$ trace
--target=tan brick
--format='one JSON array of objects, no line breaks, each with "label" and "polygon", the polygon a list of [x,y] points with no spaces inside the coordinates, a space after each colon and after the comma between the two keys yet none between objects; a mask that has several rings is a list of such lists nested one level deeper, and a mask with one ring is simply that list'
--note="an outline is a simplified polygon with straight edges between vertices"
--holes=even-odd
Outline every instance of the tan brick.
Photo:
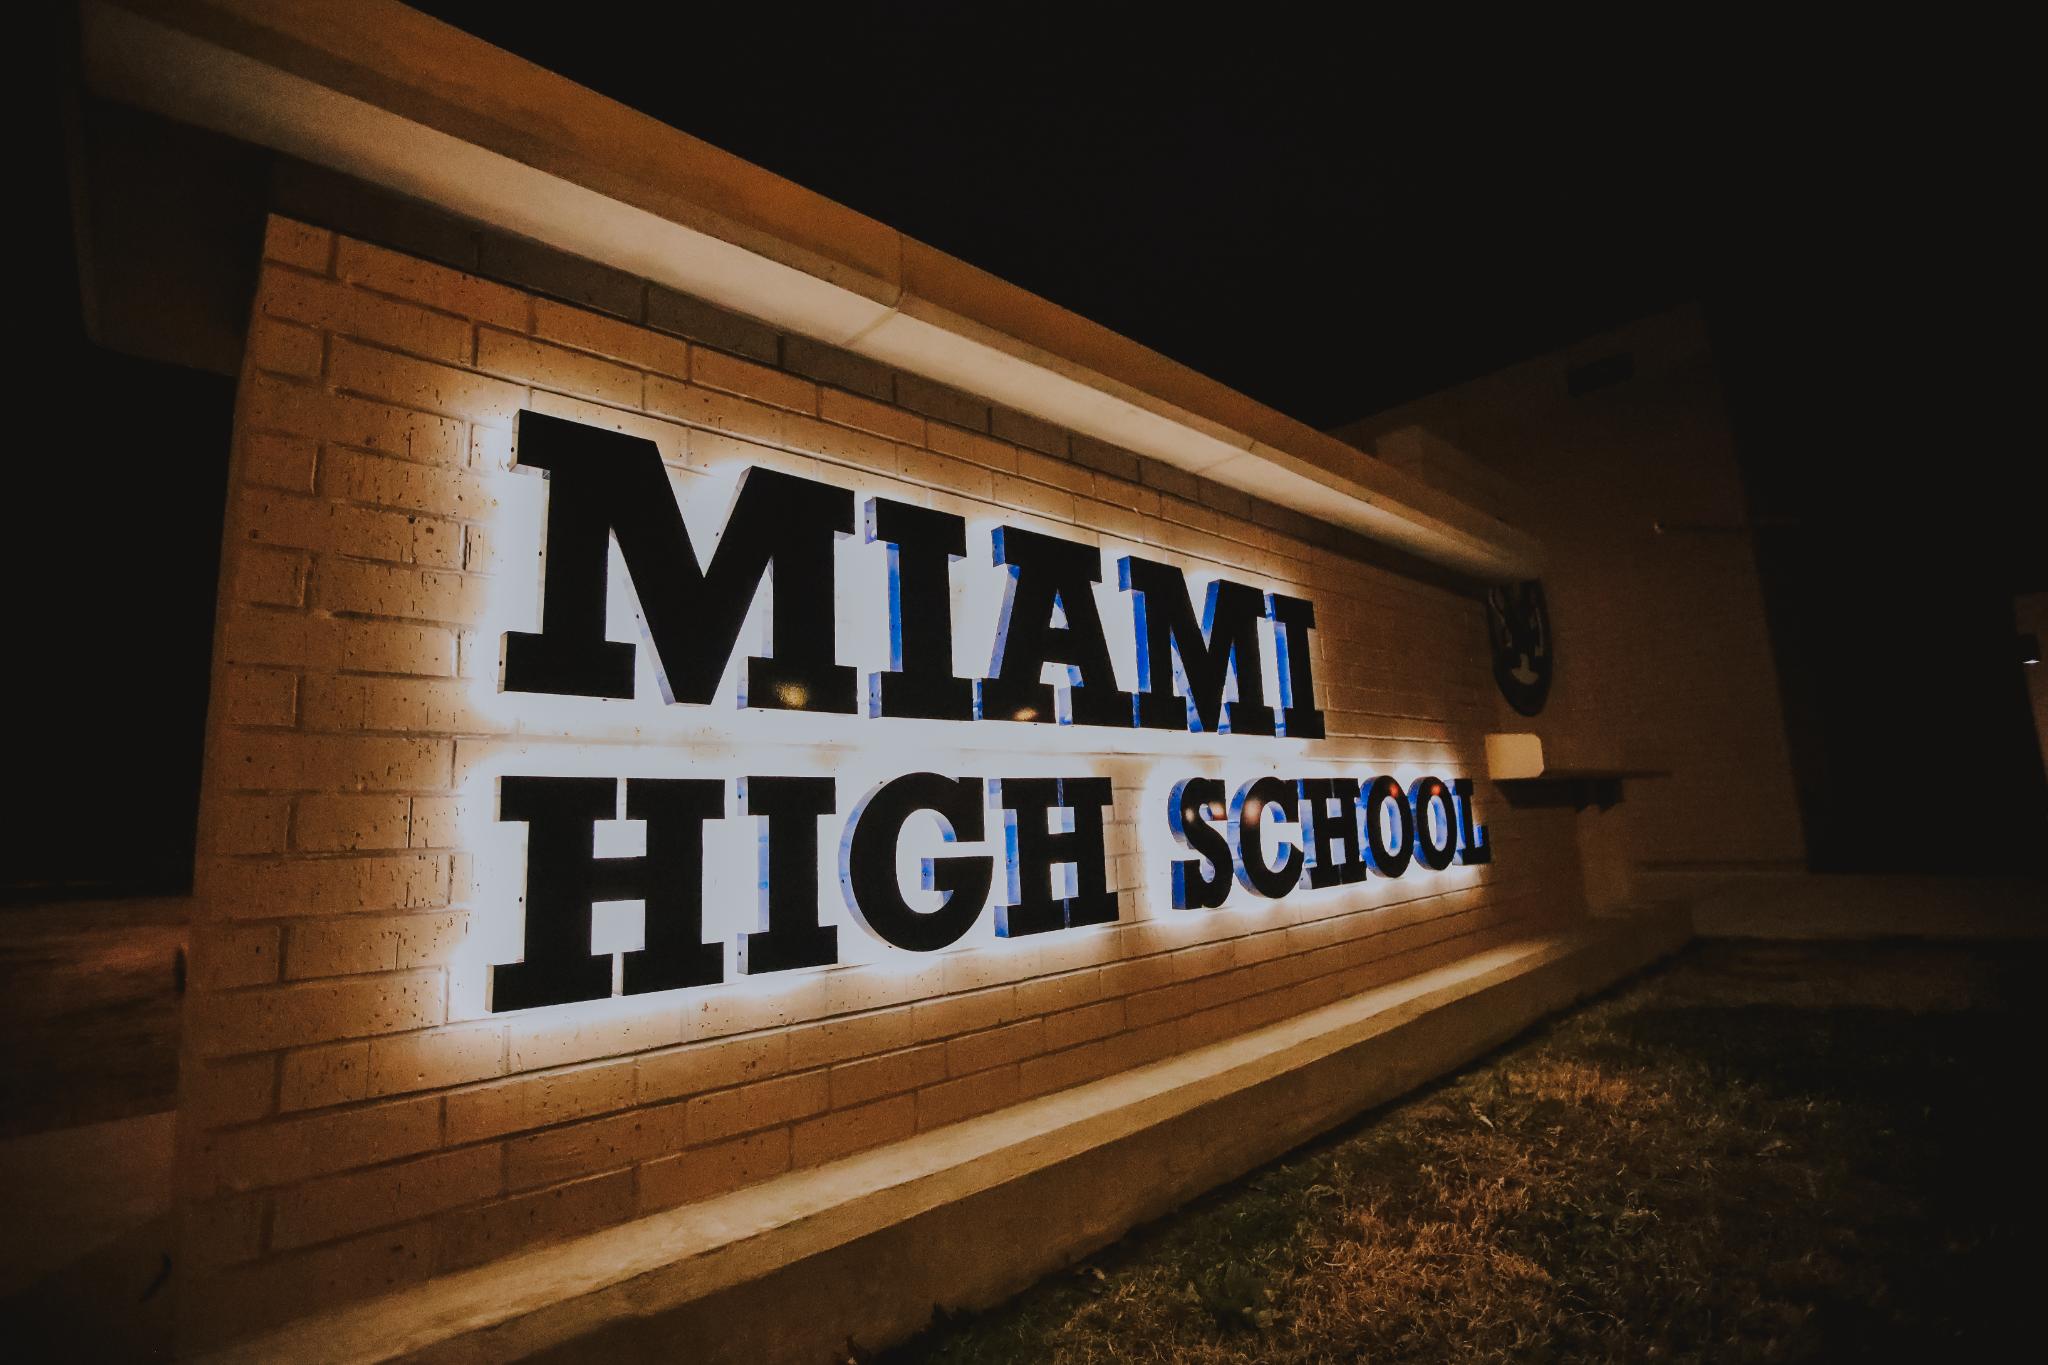
[{"label": "tan brick", "polygon": [[506,1145],[506,1177],[510,1190],[525,1189],[626,1166],[674,1153],[683,1147],[684,1107],[680,1102],[633,1109],[598,1119],[568,1125],[537,1134],[510,1139]]},{"label": "tan brick", "polygon": [[519,291],[433,263],[344,237],[339,240],[335,272],[343,279],[382,293],[391,294],[511,331],[524,331],[529,327],[530,299]]},{"label": "tan brick", "polygon": [[286,218],[273,216],[266,222],[263,258],[323,273],[328,269],[334,250],[335,234]]},{"label": "tan brick", "polygon": [[230,606],[224,623],[222,645],[224,661],[232,664],[322,668],[337,665],[340,657],[339,632],[332,622],[297,611],[248,606]]},{"label": "tan brick", "polygon": [[252,321],[245,346],[245,362],[253,368],[304,379],[317,379],[323,364],[324,344],[319,331],[271,318],[259,317]]},{"label": "tan brick", "polygon": [[1142,991],[1172,984],[1176,978],[1171,956],[1162,954],[1110,964],[1102,969],[1102,992],[1105,997],[1130,995]]},{"label": "tan brick", "polygon": [[379,1103],[332,1113],[263,1123],[215,1135],[208,1140],[210,1161],[222,1188],[244,1190],[284,1184],[416,1154],[439,1146],[440,1096],[427,1096]]},{"label": "tan brick", "polygon": [[657,446],[665,463],[680,467],[690,463],[690,430],[686,427],[656,418],[543,391],[535,391],[531,405],[533,411],[651,440]]},{"label": "tan brick", "polygon": [[448,1142],[455,1144],[521,1131],[623,1108],[633,1100],[633,1064],[625,1061],[533,1076],[524,1076],[448,1094]]},{"label": "tan brick", "polygon": [[969,1076],[940,1083],[917,1092],[919,1131],[925,1131],[996,1109],[1014,1102],[1020,1097],[1020,1069],[1014,1064],[979,1072]]},{"label": "tan brick", "polygon": [[442,1152],[377,1168],[326,1178],[276,1195],[271,1244],[279,1251],[328,1241],[489,1199],[503,1193],[503,1151],[495,1144]]},{"label": "tan brick", "polygon": [[330,450],[321,470],[321,491],[329,497],[451,518],[490,516],[500,504],[493,478],[468,470],[422,465],[402,460],[342,449]]},{"label": "tan brick", "polygon": [[391,971],[442,965],[466,934],[467,914],[462,912],[387,916],[377,915],[347,915],[295,923],[290,930],[286,960],[286,976],[292,980],[375,971]]},{"label": "tan brick", "polygon": [[766,1079],[780,1073],[787,1066],[788,1036],[780,1031],[748,1037],[704,1043],[643,1055],[638,1060],[637,1094],[643,1101],[673,1098]]},{"label": "tan brick", "polygon": [[828,1081],[824,1071],[815,1071],[781,1077],[695,1097],[686,1103],[687,1137],[692,1144],[707,1143],[755,1129],[780,1125],[821,1112],[829,1102]]},{"label": "tan brick", "polygon": [[849,1109],[839,1110],[796,1125],[792,1131],[792,1164],[803,1168],[908,1137],[917,1132],[917,1096],[907,1093]]},{"label": "tan brick", "polygon": [[1035,1055],[1044,1049],[1044,1025],[1041,1019],[1031,1019],[1014,1024],[956,1038],[946,1044],[948,1069],[951,1075],[961,1076]]},{"label": "tan brick", "polygon": [[444,980],[439,971],[422,971],[251,989],[215,997],[185,1025],[195,1049],[204,1056],[241,1054],[425,1027],[442,1022]]},{"label": "tan brick", "polygon": [[915,449],[863,431],[839,426],[800,414],[786,414],[783,440],[788,446],[818,459],[851,465],[863,472],[893,476],[899,467],[899,452]]},{"label": "tan brick", "polygon": [[304,850],[329,851],[403,848],[407,846],[411,798],[393,795],[309,795],[298,798],[294,828],[294,846]]},{"label": "tan brick", "polygon": [[898,450],[898,475],[904,479],[985,500],[991,496],[993,485],[992,471],[982,466],[948,456],[904,447]]},{"label": "tan brick", "polygon": [[526,399],[524,387],[455,367],[429,362],[339,339],[332,344],[328,373],[336,388],[397,404],[409,410],[438,414],[499,426],[510,426]]},{"label": "tan brick", "polygon": [[1085,1045],[1028,1059],[1020,1064],[1020,1095],[1035,1096],[1102,1078],[1114,1069],[1114,1059],[1106,1043],[1094,1042]]},{"label": "tan brick", "polygon": [[619,1171],[519,1196],[472,1209],[461,1209],[441,1216],[437,1221],[437,1268],[444,1273],[500,1257],[513,1251],[619,1223],[632,1216],[635,1206],[633,1171]]},{"label": "tan brick", "polygon": [[483,719],[472,709],[469,685],[451,679],[409,677],[341,678],[317,676],[307,678],[303,714],[307,729],[351,731],[362,730],[413,731],[438,734],[485,729]]},{"label": "tan brick", "polygon": [[372,1097],[460,1085],[499,1077],[505,1073],[503,1025],[490,1024],[444,1028],[375,1038],[369,1044],[368,1092]]},{"label": "tan brick", "polygon": [[317,1307],[365,1297],[424,1280],[433,1272],[433,1243],[430,1225],[420,1223],[379,1231],[329,1245],[267,1258],[182,1287],[180,1307],[181,1345],[194,1350],[210,1349],[230,1337],[245,1337]]},{"label": "tan brick", "polygon": [[1048,1016],[1045,1020],[1045,1048],[1050,1051],[1067,1048],[1120,1032],[1125,1026],[1123,1000],[1110,1000]]},{"label": "tan brick", "polygon": [[298,1050],[285,1055],[281,1063],[279,1107],[284,1112],[332,1106],[366,1098],[367,1044],[361,1041]]},{"label": "tan brick", "polygon": [[993,477],[992,497],[1005,507],[1036,514],[1064,523],[1070,523],[1074,520],[1075,500],[1072,494],[1056,488],[997,472]]},{"label": "tan brick", "polygon": [[901,1049],[916,1041],[916,1020],[910,1008],[898,1008],[793,1028],[788,1032],[789,1064],[793,1069],[806,1069],[865,1055]]},{"label": "tan brick", "polygon": [[415,848],[452,848],[458,843],[462,813],[461,803],[453,797],[416,797],[411,799],[407,835],[408,846]]},{"label": "tan brick", "polygon": [[1177,1048],[1176,1026],[1172,1020],[1163,1023],[1122,1033],[1103,1041],[1112,1060],[1111,1070],[1122,1070],[1150,1063],[1172,1054]]},{"label": "tan brick", "polygon": [[[338,282],[268,267],[259,286],[261,312],[341,336],[358,338],[433,360],[462,365],[469,360],[470,324],[465,320],[433,312]],[[339,350],[331,347],[330,364]]]},{"label": "tan brick", "polygon": [[813,414],[818,411],[818,386],[806,380],[703,347],[692,349],[690,379],[698,385],[755,399],[786,409]]},{"label": "tan brick", "polygon": [[1195,993],[1189,985],[1175,985],[1133,995],[1124,1000],[1127,1025],[1134,1029],[1177,1017],[1194,1009],[1197,1003]]},{"label": "tan brick", "polygon": [[241,472],[243,480],[252,484],[304,493],[313,490],[318,447],[316,442],[306,438],[258,435],[244,437],[242,445],[244,456]]},{"label": "tan brick", "polygon": [[1020,449],[1017,453],[1019,473],[1021,477],[1056,487],[1085,497],[1092,495],[1094,488],[1092,475],[1088,471],[1067,461]]},{"label": "tan brick", "polygon": [[317,606],[335,613],[407,618],[413,620],[471,623],[480,615],[483,583],[464,574],[349,560],[327,559],[321,563],[317,587]]},{"label": "tan brick", "polygon": [[[787,412],[739,397],[649,374],[645,387],[645,405],[649,412],[772,446],[784,442]],[[693,458],[693,462],[708,465],[718,461]]]},{"label": "tan brick", "polygon": [[448,863],[444,855],[406,854],[394,856],[252,859],[219,870],[213,889],[215,902],[226,915],[236,918],[318,917],[381,910],[438,908],[447,902]]},{"label": "tan brick", "polygon": [[1017,984],[1016,990],[1016,1010],[1020,1017],[1058,1012],[1097,1000],[1101,994],[1101,979],[1099,971],[1093,968]]},{"label": "tan brick", "polygon": [[1015,990],[1009,986],[918,1002],[912,1006],[914,1036],[919,1040],[939,1038],[976,1031],[1009,1022],[1016,1017]]},{"label": "tan brick", "polygon": [[452,773],[453,743],[447,740],[303,735],[287,732],[250,731],[226,736],[220,747],[221,778],[228,786],[258,790],[302,789],[314,785],[354,790],[394,790],[446,788]]},{"label": "tan brick", "polygon": [[275,1056],[265,1055],[242,1058],[209,1060],[186,1058],[180,1064],[180,1122],[189,1121],[199,1130],[251,1122],[271,1112],[276,1084],[277,1064]]},{"label": "tan brick", "polygon": [[214,799],[212,807],[212,832],[209,847],[215,852],[227,854],[275,854],[285,851],[289,829],[290,801],[286,797],[224,794]]},{"label": "tan brick", "polygon": [[526,1071],[675,1045],[681,1042],[683,1026],[680,1011],[664,1008],[649,1009],[644,1000],[626,999],[627,1012],[617,1016],[590,1018],[568,1026],[542,1015],[515,1016],[510,1025],[510,1055],[514,1071]]},{"label": "tan brick", "polygon": [[682,1152],[648,1162],[639,1169],[639,1208],[644,1213],[718,1195],[779,1174],[790,1167],[792,1137],[787,1126],[778,1128]]},{"label": "tan brick", "polygon": [[252,432],[310,438],[430,463],[459,464],[466,462],[467,446],[461,422],[258,374],[242,384],[241,421]]},{"label": "tan brick", "polygon": [[920,415],[831,388],[822,388],[820,392],[819,413],[825,420],[856,428],[897,441],[920,446],[926,442],[925,419]]},{"label": "tan brick", "polygon": [[534,300],[534,336],[615,359],[635,367],[681,378],[688,378],[688,345],[678,339],[596,314],[543,299]]},{"label": "tan brick", "polygon": [[831,1102],[835,1108],[843,1108],[936,1082],[946,1076],[946,1044],[931,1044],[848,1062],[831,1068]]},{"label": "tan brick", "polygon": [[239,601],[279,606],[298,607],[304,604],[307,556],[299,551],[277,551],[251,546],[241,551],[237,558],[234,593]]},{"label": "tan brick", "polygon": [[206,925],[193,931],[189,957],[189,985],[193,991],[210,991],[266,984],[278,980],[281,932],[276,925]]},{"label": "tan brick", "polygon": [[338,665],[354,671],[405,675],[442,677],[454,675],[458,664],[456,634],[446,627],[387,621],[353,620],[344,623],[339,632],[341,652]]},{"label": "tan brick", "polygon": [[932,451],[1000,471],[1014,473],[1018,465],[1016,447],[981,434],[968,431],[932,420],[928,425],[928,445]]},{"label": "tan brick", "polygon": [[595,357],[487,328],[478,331],[477,369],[525,384],[631,408],[641,406],[642,380],[638,372]]},{"label": "tan brick", "polygon": [[245,490],[239,500],[240,530],[248,542],[409,563],[414,557],[416,519],[402,513],[283,494],[266,490]]}]

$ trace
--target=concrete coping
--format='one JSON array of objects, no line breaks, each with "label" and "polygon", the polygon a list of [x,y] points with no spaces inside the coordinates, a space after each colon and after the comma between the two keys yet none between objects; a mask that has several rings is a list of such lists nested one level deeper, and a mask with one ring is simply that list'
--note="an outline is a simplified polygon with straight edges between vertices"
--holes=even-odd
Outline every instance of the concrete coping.
[{"label": "concrete coping", "polygon": [[1044,299],[393,0],[82,0],[83,71],[94,92],[281,151],[880,362],[984,397],[1395,546],[1484,582],[1536,576],[1541,543],[1499,517]]},{"label": "concrete coping", "polygon": [[[1685,941],[1690,927],[1682,914],[1593,922],[1573,930],[1525,937],[1224,1041],[837,1161],[311,1317],[207,1358],[235,1362],[289,1359],[308,1363],[383,1360],[430,1352],[488,1332],[492,1355],[542,1350],[622,1317],[651,1317],[834,1250],[936,1209],[1059,1166],[1276,1078],[1289,1076],[1477,996],[1561,968],[1570,981],[1552,1006],[1599,988]],[[1475,1037],[1429,1040],[1425,1074],[1440,1074],[1527,1025],[1535,1016],[1508,1010]],[[1360,1096],[1350,1113],[1392,1097],[1395,1092]]]}]

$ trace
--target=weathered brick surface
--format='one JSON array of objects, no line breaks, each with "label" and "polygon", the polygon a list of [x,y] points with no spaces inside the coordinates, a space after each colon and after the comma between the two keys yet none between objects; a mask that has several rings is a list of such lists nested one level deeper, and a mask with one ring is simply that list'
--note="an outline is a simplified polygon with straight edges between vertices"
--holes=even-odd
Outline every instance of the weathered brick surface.
[{"label": "weathered brick surface", "polygon": [[[1317,673],[1332,736],[1302,759],[1303,771],[1475,773],[1494,708],[1478,603],[1346,557],[1321,530],[1155,462],[611,273],[484,237],[476,275],[280,219],[271,225],[238,419],[186,1023],[183,1293],[196,1343],[811,1166],[1252,1029],[1574,912],[1576,866],[1568,815],[1512,811],[1480,789],[1499,862],[1440,884],[1423,878],[1191,915],[1161,909],[1146,752],[1095,759],[1116,783],[1111,880],[1127,897],[1118,927],[943,955],[919,973],[841,966],[767,992],[725,988],[494,1017],[480,985],[517,891],[492,880],[478,831],[491,828],[493,756],[586,738],[622,747],[705,744],[727,721],[628,706],[528,712],[497,695],[494,601],[533,575],[535,546],[505,532],[508,515],[540,506],[541,481],[511,469],[513,417],[525,407],[655,440],[680,492],[751,462],[963,513],[982,526],[1006,518],[1104,545],[1104,616],[1115,597],[1113,556],[1129,548],[1315,600]],[[1192,736],[1185,769],[1231,775],[1253,767]]]}]

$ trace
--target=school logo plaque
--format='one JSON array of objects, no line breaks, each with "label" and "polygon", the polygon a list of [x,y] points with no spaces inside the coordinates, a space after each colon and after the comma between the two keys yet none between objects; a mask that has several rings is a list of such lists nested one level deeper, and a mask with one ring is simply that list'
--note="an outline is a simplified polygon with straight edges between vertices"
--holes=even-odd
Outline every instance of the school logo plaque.
[{"label": "school logo plaque", "polygon": [[1492,652],[1494,677],[1503,696],[1518,713],[1533,717],[1542,711],[1550,689],[1554,667],[1554,651],[1543,590],[1539,581],[1529,579],[1518,584],[1497,586],[1489,590],[1486,600],[1489,636]]}]

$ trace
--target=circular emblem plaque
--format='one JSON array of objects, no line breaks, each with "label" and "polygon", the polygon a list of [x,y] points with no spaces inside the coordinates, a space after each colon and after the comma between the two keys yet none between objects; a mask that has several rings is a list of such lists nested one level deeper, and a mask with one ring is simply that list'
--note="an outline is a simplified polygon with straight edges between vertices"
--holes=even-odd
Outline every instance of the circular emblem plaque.
[{"label": "circular emblem plaque", "polygon": [[1504,697],[1517,712],[1531,717],[1539,713],[1545,704],[1553,675],[1554,655],[1543,591],[1538,581],[1532,580],[1490,588],[1486,600],[1494,677]]}]

